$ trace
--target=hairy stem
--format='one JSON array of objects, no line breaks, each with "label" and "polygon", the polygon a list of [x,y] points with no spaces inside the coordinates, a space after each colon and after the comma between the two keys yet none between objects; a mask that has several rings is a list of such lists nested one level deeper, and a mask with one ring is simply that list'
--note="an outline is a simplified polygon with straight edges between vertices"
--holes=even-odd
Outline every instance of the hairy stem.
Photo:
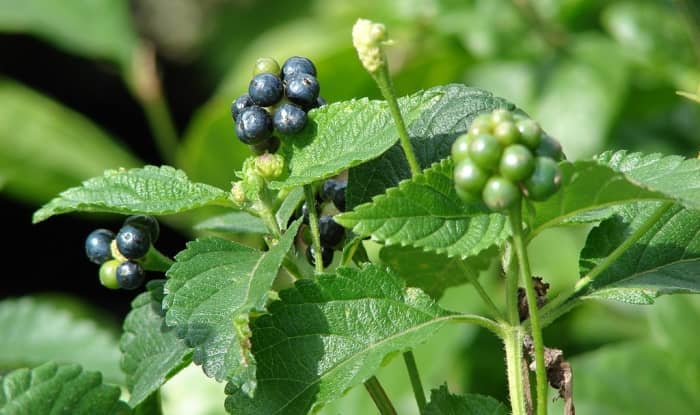
[{"label": "hairy stem", "polygon": [[409,376],[416,401],[419,409],[419,413],[423,413],[426,405],[426,400],[424,391],[416,363],[414,355],[412,351],[408,351],[403,353],[404,360]]},{"label": "hairy stem", "polygon": [[396,411],[393,405],[379,381],[375,376],[373,376],[363,383],[365,386],[381,415],[397,415]]},{"label": "hairy stem", "polygon": [[314,195],[312,185],[304,185],[304,191],[306,204],[309,215],[309,225],[310,227],[314,252],[315,272],[318,274],[322,273],[324,269],[321,248],[320,237],[320,233],[318,225],[318,214],[316,210],[315,196]]},{"label": "hairy stem", "polygon": [[513,235],[513,243],[518,263],[520,276],[525,286],[531,332],[534,346],[536,370],[536,387],[537,395],[536,399],[537,415],[546,415],[547,411],[547,377],[544,356],[544,345],[541,328],[539,324],[537,295],[535,291],[524,241],[522,225],[521,212],[522,207],[520,201],[509,211],[509,217]]},{"label": "hairy stem", "polygon": [[524,380],[523,375],[523,334],[520,326],[508,326],[503,329],[503,340],[506,356],[507,376],[512,415],[527,415],[525,404]]}]

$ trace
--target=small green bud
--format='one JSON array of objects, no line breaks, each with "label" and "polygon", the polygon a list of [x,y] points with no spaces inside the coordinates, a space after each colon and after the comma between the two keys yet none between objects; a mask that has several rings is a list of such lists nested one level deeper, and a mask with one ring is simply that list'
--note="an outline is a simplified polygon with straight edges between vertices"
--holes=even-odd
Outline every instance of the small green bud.
[{"label": "small green bud", "polygon": [[283,174],[285,165],[283,156],[277,154],[266,153],[255,157],[255,170],[261,177],[268,181],[278,178]]},{"label": "small green bud", "polygon": [[377,72],[381,67],[386,65],[386,58],[381,47],[390,43],[385,26],[380,23],[376,23],[366,19],[358,19],[353,27],[352,32],[353,44],[358,53],[359,59],[366,70],[371,73]]},{"label": "small green bud", "polygon": [[247,197],[243,188],[242,182],[238,181],[239,182],[232,182],[231,195],[231,200],[237,205],[241,207],[245,205],[247,201]]}]

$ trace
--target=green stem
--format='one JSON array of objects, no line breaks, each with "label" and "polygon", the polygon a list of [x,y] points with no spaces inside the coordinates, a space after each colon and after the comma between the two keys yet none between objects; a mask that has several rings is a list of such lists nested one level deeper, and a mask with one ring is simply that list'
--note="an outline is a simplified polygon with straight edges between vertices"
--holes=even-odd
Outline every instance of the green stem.
[{"label": "green stem", "polygon": [[319,227],[318,226],[318,214],[316,210],[315,196],[314,195],[312,185],[304,185],[305,200],[309,216],[309,223],[314,251],[315,272],[318,274],[322,273],[324,269],[321,248]]},{"label": "green stem", "polygon": [[509,217],[513,234],[513,242],[518,263],[520,276],[523,281],[525,288],[528,306],[529,319],[534,346],[536,368],[535,373],[536,377],[537,405],[537,415],[546,415],[547,411],[547,379],[544,355],[544,344],[538,316],[537,296],[534,287],[529,265],[529,261],[525,247],[522,226],[521,211],[522,207],[520,201],[509,211]]},{"label": "green stem", "polygon": [[416,158],[404,121],[400,111],[390,78],[387,64],[381,66],[377,72],[372,73],[374,79],[387,102],[393,119],[396,125],[399,134],[400,142],[407,160],[412,176],[419,174],[421,170]]},{"label": "green stem", "polygon": [[259,215],[259,216],[273,236],[277,237],[281,237],[281,231],[274,214],[271,208],[268,203],[261,199],[252,213]]},{"label": "green stem", "polygon": [[149,271],[166,272],[172,265],[174,261],[159,251],[152,245],[144,258],[140,260],[142,266],[145,270]]},{"label": "green stem", "polygon": [[518,275],[516,265],[516,261],[513,260],[512,245],[506,247],[506,251],[503,256],[507,256],[507,262],[504,270],[506,279],[506,306],[508,314],[508,320],[511,326],[518,326],[520,323],[519,315],[518,292]]},{"label": "green stem", "polygon": [[177,133],[173,120],[167,105],[163,96],[159,94],[152,100],[142,100],[141,103],[156,143],[160,156],[166,163],[175,164],[175,152],[178,144]]},{"label": "green stem", "polygon": [[382,386],[379,381],[375,376],[373,376],[363,383],[365,386],[381,415],[397,415],[396,411]]},{"label": "green stem", "polygon": [[527,415],[525,404],[523,369],[523,336],[522,329],[518,326],[507,326],[503,328],[503,341],[505,349],[507,370],[507,376],[512,415]]},{"label": "green stem", "polygon": [[504,316],[495,304],[478,280],[478,276],[474,276],[469,270],[464,269],[464,265],[460,262],[459,264],[460,266],[472,285],[473,286],[491,314],[495,318],[499,321],[499,323],[504,321]]},{"label": "green stem", "polygon": [[140,404],[133,409],[133,415],[163,415],[162,407],[161,398],[159,389],[158,389],[150,395]]},{"label": "green stem", "polygon": [[416,401],[419,409],[419,413],[423,413],[427,404],[426,402],[425,393],[423,388],[418,370],[413,352],[409,350],[409,351],[403,353],[404,360],[409,376]]}]

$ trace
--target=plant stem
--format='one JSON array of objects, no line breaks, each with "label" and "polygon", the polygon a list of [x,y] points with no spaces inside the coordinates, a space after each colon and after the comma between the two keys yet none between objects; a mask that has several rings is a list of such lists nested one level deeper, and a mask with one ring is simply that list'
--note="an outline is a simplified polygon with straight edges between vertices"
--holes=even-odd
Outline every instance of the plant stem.
[{"label": "plant stem", "polygon": [[281,231],[277,222],[274,214],[270,206],[265,200],[261,199],[257,204],[256,209],[252,212],[260,217],[274,237],[281,237]]},{"label": "plant stem", "polygon": [[316,210],[315,196],[314,195],[312,185],[304,185],[305,200],[309,216],[309,223],[314,251],[315,272],[318,274],[322,273],[324,269],[321,248],[319,227],[318,226],[318,214]]},{"label": "plant stem", "polygon": [[166,163],[175,164],[175,152],[178,142],[176,129],[170,112],[163,96],[159,94],[152,100],[142,100],[141,103],[161,157]]},{"label": "plant stem", "polygon": [[409,351],[403,353],[404,360],[409,376],[416,401],[419,409],[419,413],[423,413],[426,405],[426,400],[424,391],[418,370],[413,352],[409,350]]},{"label": "plant stem", "polygon": [[403,118],[401,114],[388,71],[388,65],[384,64],[377,72],[371,73],[382,94],[386,100],[395,123],[399,134],[400,142],[407,160],[412,176],[419,174],[421,170],[416,158]]},{"label": "plant stem", "polygon": [[509,217],[513,234],[513,242],[518,262],[520,276],[525,286],[530,324],[534,346],[536,369],[537,415],[546,415],[547,411],[547,378],[544,357],[544,343],[538,317],[538,307],[537,296],[535,291],[524,241],[522,226],[521,211],[522,207],[520,201],[511,208],[509,213]]},{"label": "plant stem", "polygon": [[365,386],[381,415],[397,415],[396,411],[382,386],[379,381],[375,376],[373,376],[363,383]]},{"label": "plant stem", "polygon": [[145,257],[141,260],[141,264],[144,269],[150,271],[166,272],[170,268],[174,262],[172,259],[163,254],[159,251],[153,246],[151,246]]},{"label": "plant stem", "polygon": [[503,328],[503,340],[505,349],[507,370],[507,375],[512,415],[527,415],[525,407],[525,402],[523,370],[523,334],[520,326],[508,326]]},{"label": "plant stem", "polygon": [[503,315],[491,298],[480,283],[477,276],[472,275],[470,271],[465,269],[463,263],[459,263],[460,266],[472,285],[473,286],[491,314],[495,318],[500,322],[504,321]]}]

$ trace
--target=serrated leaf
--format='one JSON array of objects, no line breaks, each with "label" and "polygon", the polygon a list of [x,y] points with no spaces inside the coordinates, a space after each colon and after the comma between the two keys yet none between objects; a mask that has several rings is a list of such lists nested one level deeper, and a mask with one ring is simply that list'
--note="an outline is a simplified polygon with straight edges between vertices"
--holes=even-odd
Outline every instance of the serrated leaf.
[{"label": "serrated leaf", "polygon": [[[284,180],[272,182],[271,188],[290,188],[312,183],[338,174],[344,170],[380,156],[398,140],[398,134],[386,102],[363,98],[335,103],[321,107],[310,113],[306,127],[300,133],[283,138],[280,153],[284,156],[288,169],[288,175]],[[399,106],[406,123],[412,123],[425,111],[437,102],[442,93],[439,88],[428,89],[399,99]]]},{"label": "serrated leaf", "polygon": [[239,233],[265,234],[269,232],[263,222],[257,217],[245,212],[230,212],[224,214],[212,217],[198,223],[193,228],[198,231],[210,231],[222,233]]},{"label": "serrated leaf", "polygon": [[115,383],[123,383],[123,376],[118,366],[119,358],[118,341],[112,332],[99,326],[93,321],[77,318],[66,311],[53,305],[42,303],[30,297],[16,299],[8,299],[0,302],[0,362],[0,368],[14,368],[26,366],[35,366],[50,361],[69,363],[78,363],[87,368],[101,371],[108,380]]},{"label": "serrated leaf", "polygon": [[[430,108],[426,108],[415,121],[406,123],[414,151],[421,167],[426,168],[449,155],[452,143],[457,136],[467,130],[471,120],[481,113],[490,111],[496,108],[516,109],[514,105],[483,90],[459,84],[452,84],[431,89],[440,91],[441,95]],[[384,153],[381,157],[350,169],[347,190],[347,202],[348,209],[369,201],[372,196],[384,193],[386,189],[396,186],[402,180],[410,178],[411,174],[402,149],[398,143]]]},{"label": "serrated leaf", "polygon": [[427,405],[422,413],[425,415],[506,415],[510,412],[506,406],[492,397],[475,394],[455,395],[450,393],[446,385],[442,385],[437,389],[432,389],[430,401]]},{"label": "serrated leaf", "polygon": [[484,270],[498,254],[498,250],[492,247],[476,256],[464,260],[458,257],[447,258],[443,255],[424,251],[420,248],[404,247],[394,245],[382,247],[379,259],[405,280],[408,286],[419,288],[435,299],[439,299],[447,288],[468,283],[473,278],[477,278],[480,271]]},{"label": "serrated leaf", "polygon": [[190,182],[184,172],[169,166],[146,166],[142,168],[130,169],[108,170],[100,177],[96,177],[83,182],[82,186],[71,188],[65,191],[35,212],[33,218],[34,223],[42,221],[54,215],[77,211],[88,212],[107,212],[127,214],[137,213],[159,215],[177,213],[209,205],[228,205],[227,192],[209,185]]},{"label": "serrated leaf", "polygon": [[[687,210],[678,205],[674,205],[631,247],[581,291],[578,295],[588,298],[603,298],[642,304],[652,303],[654,298],[660,295],[684,292],[700,293],[700,214],[696,211]],[[581,274],[584,275],[602,261],[655,213],[661,203],[657,202],[648,202],[620,207],[617,214],[603,222],[591,232],[581,253],[580,264]]]},{"label": "serrated leaf", "polygon": [[118,410],[123,410],[123,403],[118,400],[121,392],[117,386],[103,385],[101,373],[85,371],[78,365],[72,364],[58,364],[50,362],[33,369],[18,369],[0,378],[0,415],[34,415],[38,414],[57,415],[80,415],[113,414]]},{"label": "serrated leaf", "polygon": [[447,158],[409,180],[400,183],[398,187],[387,190],[385,194],[375,197],[372,202],[356,207],[354,211],[336,215],[335,220],[346,227],[351,227],[355,233],[361,236],[371,235],[373,239],[381,241],[388,245],[399,244],[403,246],[409,245],[440,254],[445,252],[449,257],[458,256],[464,258],[475,255],[491,246],[503,243],[510,234],[510,228],[504,215],[488,211],[485,207],[477,204],[466,204],[457,196],[452,178],[453,172],[453,162]]},{"label": "serrated leaf", "polygon": [[202,366],[206,374],[219,380],[234,377],[239,378],[252,389],[255,376],[255,361],[249,350],[249,336],[248,321],[250,310],[262,308],[267,300],[269,291],[285,256],[292,244],[300,223],[296,221],[276,245],[264,253],[237,243],[217,238],[204,238],[188,243],[187,248],[176,256],[176,262],[167,273],[168,279],[166,283],[163,304],[166,311],[166,324],[175,327],[177,336],[185,340],[188,346],[194,347],[193,361]]},{"label": "serrated leaf", "polygon": [[176,337],[174,329],[167,327],[164,322],[164,313],[161,308],[164,280],[149,282],[148,286],[149,292],[141,293],[132,303],[132,309],[124,321],[124,331],[121,338],[120,345],[122,352],[121,367],[127,377],[127,384],[130,394],[129,406],[136,407],[157,390],[170,378],[191,362],[191,351],[184,342]]},{"label": "serrated leaf", "polygon": [[259,364],[257,376],[258,385],[254,396],[250,397],[235,381],[227,385],[226,409],[230,413],[239,415],[252,414],[304,414],[342,396],[348,389],[361,383],[374,374],[386,359],[429,339],[442,327],[458,315],[443,310],[418,289],[406,289],[398,277],[375,265],[368,265],[360,269],[339,267],[333,275],[327,274],[319,276],[318,281],[298,280],[295,288],[280,292],[280,300],[268,306],[270,314],[259,317],[253,324],[253,352]]}]

